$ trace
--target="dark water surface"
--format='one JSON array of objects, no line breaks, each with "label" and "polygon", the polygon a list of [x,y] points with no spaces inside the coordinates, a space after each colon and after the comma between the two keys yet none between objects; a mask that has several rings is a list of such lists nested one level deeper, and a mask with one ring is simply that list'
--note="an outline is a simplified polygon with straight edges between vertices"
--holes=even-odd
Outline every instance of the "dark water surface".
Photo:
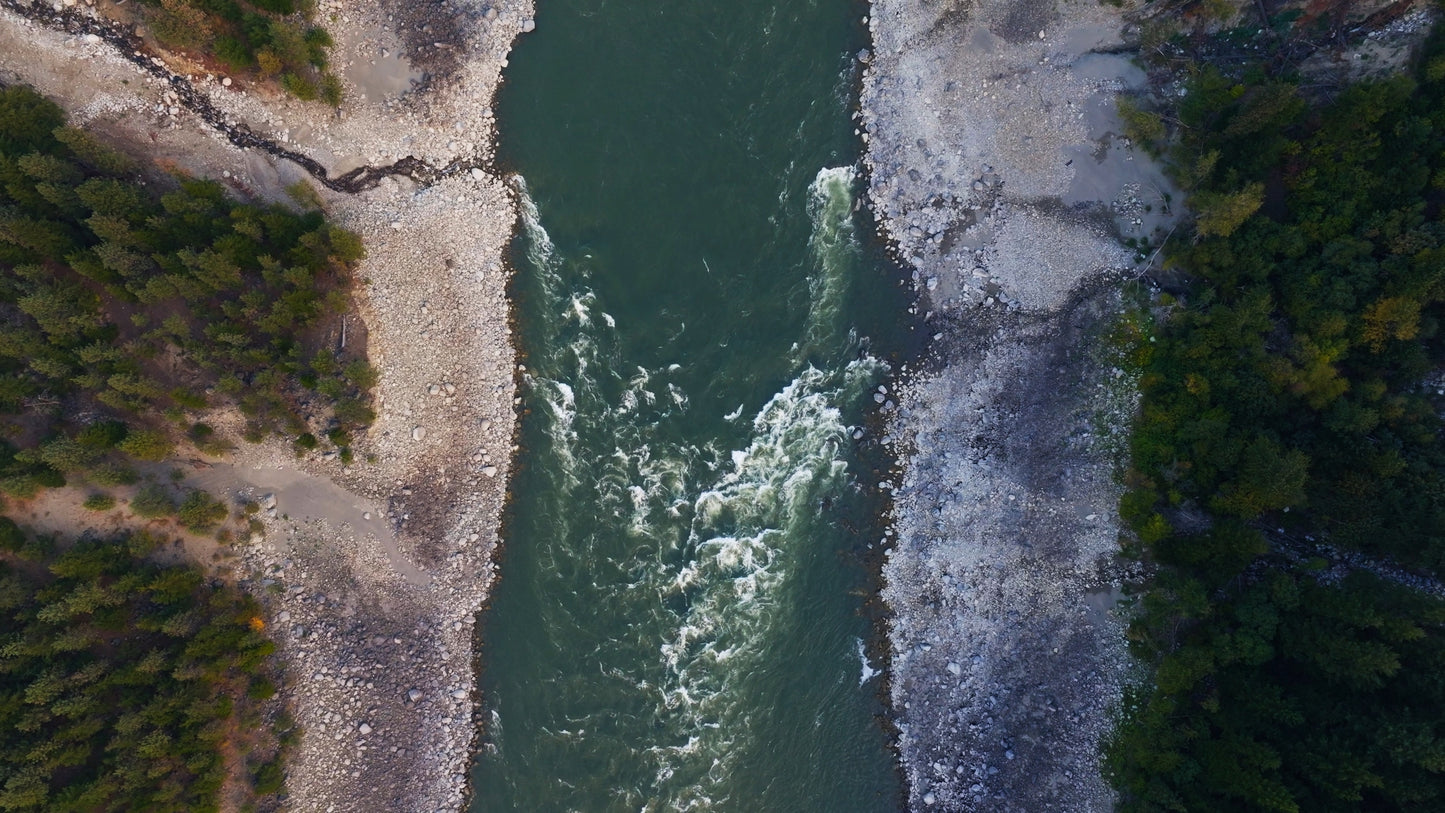
[{"label": "dark water surface", "polygon": [[902,340],[904,303],[891,271],[861,246],[854,166],[859,148],[848,113],[857,70],[850,55],[863,45],[862,8],[849,0],[726,3],[671,0],[544,0],[535,31],[518,44],[499,104],[503,159],[525,178],[525,226],[515,254],[521,338],[528,372],[522,466],[515,479],[499,584],[483,630],[484,747],[474,767],[475,811],[581,810],[875,811],[896,809],[899,790],[887,739],[877,722],[877,679],[862,656],[868,576],[860,554],[879,537],[877,497],[858,483],[878,480],[856,456],[851,435]]}]

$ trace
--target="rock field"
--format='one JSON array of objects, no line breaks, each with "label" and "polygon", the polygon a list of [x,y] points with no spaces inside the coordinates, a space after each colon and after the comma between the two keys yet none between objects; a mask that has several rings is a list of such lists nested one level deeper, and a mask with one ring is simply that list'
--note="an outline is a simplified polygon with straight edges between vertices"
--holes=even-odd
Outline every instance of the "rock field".
[{"label": "rock field", "polygon": [[1107,811],[1113,803],[1096,755],[1129,668],[1116,602],[1123,576],[1117,545],[1115,468],[1133,408],[1134,382],[1113,366],[1098,337],[1120,307],[1119,283],[1134,272],[1135,257],[1122,240],[1168,233],[1170,184],[1123,135],[1113,108],[1117,92],[1141,84],[1145,76],[1119,51],[1122,22],[1117,11],[1089,0],[874,0],[868,19],[873,36],[861,104],[871,207],[911,274],[935,334],[932,360],[899,383],[890,429],[903,473],[895,485],[893,545],[884,568],[884,598],[891,611],[891,701],[912,810]]}]

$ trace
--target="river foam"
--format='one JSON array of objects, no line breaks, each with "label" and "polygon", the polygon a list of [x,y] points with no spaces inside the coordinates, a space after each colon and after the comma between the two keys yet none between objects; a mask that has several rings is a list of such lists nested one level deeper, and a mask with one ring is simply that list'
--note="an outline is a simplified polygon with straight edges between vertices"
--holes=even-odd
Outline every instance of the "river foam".
[{"label": "river foam", "polygon": [[[604,642],[601,647],[638,653],[638,659],[612,667],[610,684],[650,698],[645,740],[627,743],[633,757],[650,765],[651,783],[617,790],[625,807],[647,810],[709,810],[726,802],[730,775],[755,748],[756,677],[777,657],[778,635],[803,613],[795,587],[802,552],[817,535],[822,505],[842,494],[849,481],[847,407],[858,402],[886,368],[841,328],[848,285],[860,253],[852,222],[857,172],[851,166],[820,169],[809,189],[807,208],[812,225],[809,315],[793,355],[794,374],[770,398],[754,408],[741,436],[745,404],[722,422],[739,441],[682,439],[669,430],[671,420],[692,408],[684,369],[675,363],[650,368],[622,362],[619,327],[588,286],[587,258],[561,257],[522,178],[513,179],[519,195],[526,260],[537,278],[550,342],[531,357],[526,382],[544,427],[552,468],[559,476],[554,524],[558,532],[582,536],[588,542],[554,554],[548,566],[566,574],[594,567],[587,557],[608,556],[607,569],[628,575],[621,582],[591,581],[599,602],[625,608],[633,640]],[[613,726],[614,704],[599,695],[592,711],[553,736],[573,738]],[[583,534],[571,507],[587,502],[598,530]],[[603,437],[611,453],[596,454]]]}]

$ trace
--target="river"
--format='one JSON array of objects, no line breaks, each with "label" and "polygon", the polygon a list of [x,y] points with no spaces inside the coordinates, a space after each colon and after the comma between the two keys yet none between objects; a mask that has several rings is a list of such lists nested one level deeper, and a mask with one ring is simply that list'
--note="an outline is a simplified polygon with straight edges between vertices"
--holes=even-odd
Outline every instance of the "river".
[{"label": "river", "polygon": [[482,745],[472,775],[474,811],[642,810],[877,811],[898,809],[901,792],[878,697],[879,665],[864,654],[874,628],[863,607],[871,592],[867,555],[882,535],[872,434],[853,440],[908,341],[907,302],[894,270],[872,248],[855,169],[860,145],[850,118],[867,7],[847,0],[721,3],[668,0],[548,0],[539,7],[538,28],[516,47],[497,106],[503,165],[517,173],[524,222],[514,250],[515,296],[525,370],[521,465],[513,478],[499,582],[482,626]]}]

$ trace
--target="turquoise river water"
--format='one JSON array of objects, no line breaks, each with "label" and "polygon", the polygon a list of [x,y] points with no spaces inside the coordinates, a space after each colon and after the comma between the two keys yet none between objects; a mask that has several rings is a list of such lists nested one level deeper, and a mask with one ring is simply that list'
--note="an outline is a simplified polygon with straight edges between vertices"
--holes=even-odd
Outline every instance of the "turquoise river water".
[{"label": "turquoise river water", "polygon": [[870,249],[855,168],[860,146],[849,118],[866,7],[850,1],[544,0],[535,31],[517,45],[498,104],[504,166],[519,173],[525,221],[514,254],[521,345],[526,365],[522,456],[506,526],[500,581],[482,628],[483,732],[472,778],[475,811],[878,811],[898,809],[901,791],[880,714],[876,668],[863,650],[873,631],[863,608],[871,587],[865,552],[881,535],[875,474],[851,437],[910,335],[897,274]]}]

